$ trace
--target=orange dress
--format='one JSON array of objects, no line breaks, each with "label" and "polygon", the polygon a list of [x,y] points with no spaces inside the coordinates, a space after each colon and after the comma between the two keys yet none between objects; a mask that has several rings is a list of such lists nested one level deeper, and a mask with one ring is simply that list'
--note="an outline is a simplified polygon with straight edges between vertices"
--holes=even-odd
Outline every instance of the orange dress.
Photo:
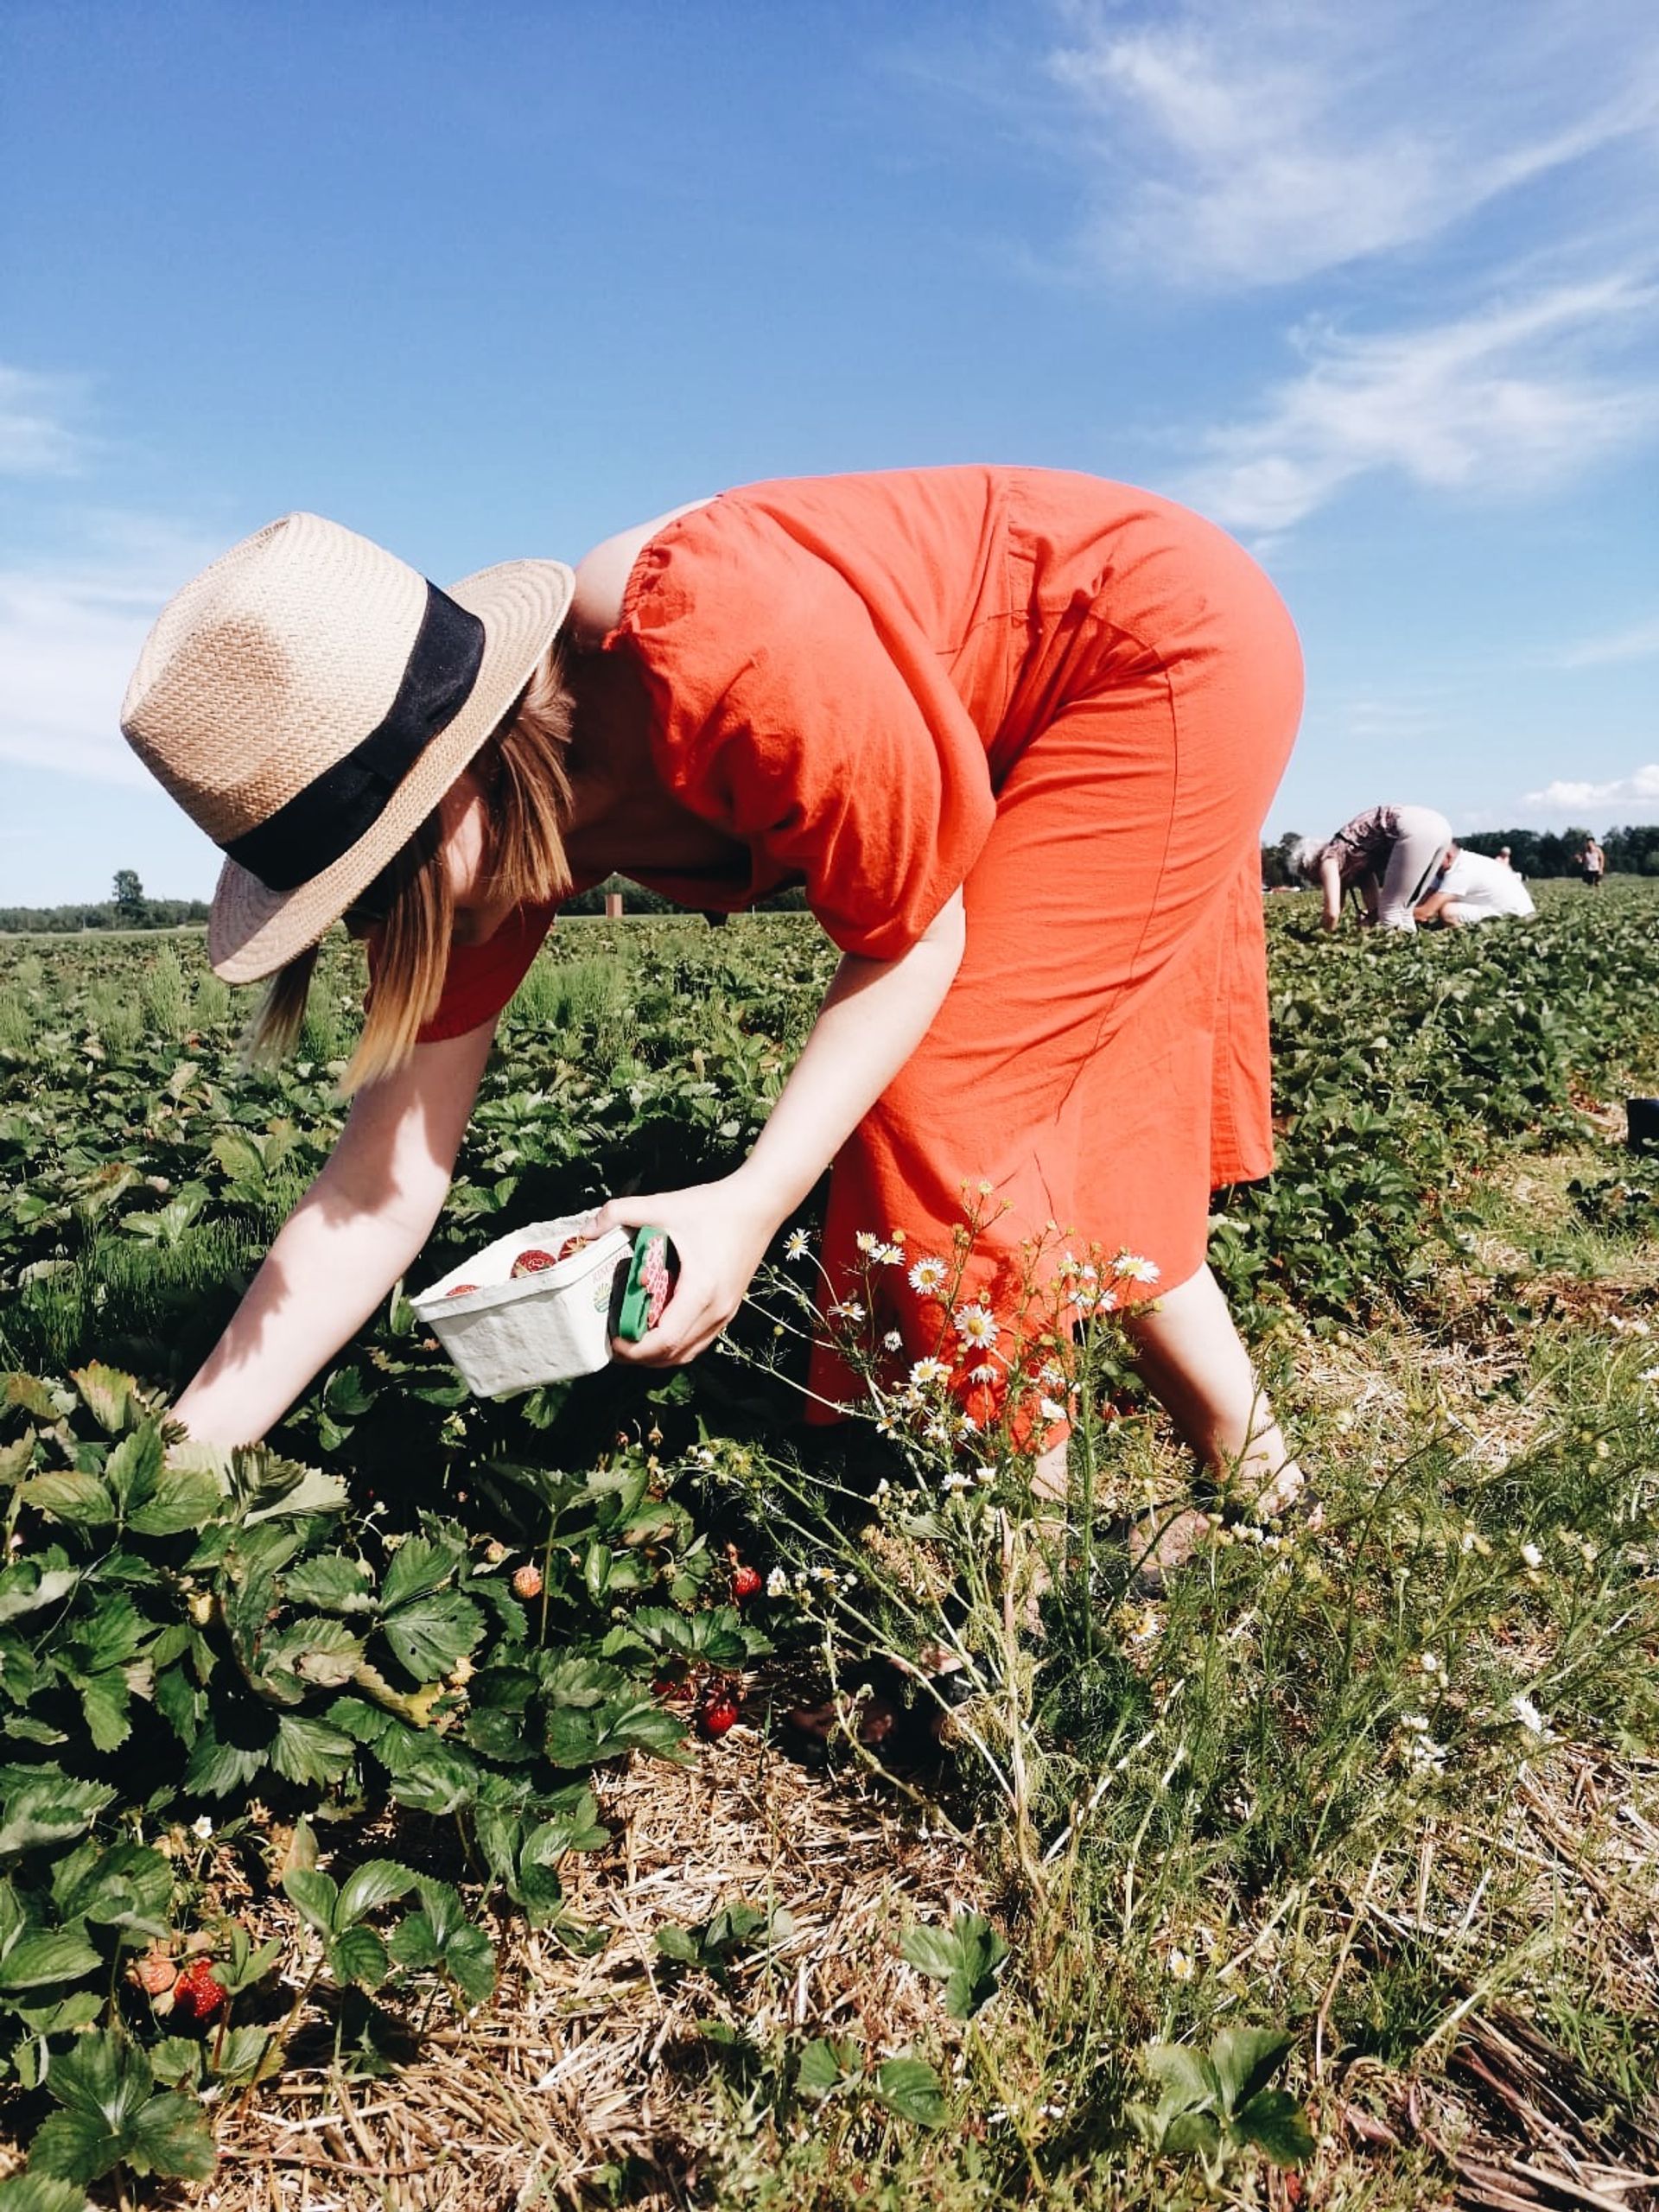
[{"label": "orange dress", "polygon": [[[683,804],[748,849],[747,881],[641,878],[693,906],[737,908],[798,880],[821,925],[844,951],[887,960],[911,945],[959,886],[968,917],[964,961],[925,1039],[836,1158],[823,1239],[829,1299],[863,1306],[874,1342],[896,1332],[906,1360],[960,1349],[919,1260],[955,1252],[952,1296],[1000,1315],[1002,1362],[1036,1241],[1051,1271],[1065,1245],[1141,1255],[1158,1273],[1119,1287],[1129,1297],[1180,1284],[1202,1266],[1211,1188],[1266,1173],[1273,1164],[1259,830],[1293,743],[1302,696],[1300,651],[1287,613],[1262,571],[1220,530],[1154,494],[1076,474],[967,467],[757,484],[670,522],[639,555],[604,652],[628,657],[645,688],[658,772]],[[486,947],[458,949],[428,1037],[456,1034],[500,1010],[533,957],[551,914],[522,912]],[[813,1379],[832,1400],[847,1378],[826,1350]],[[870,1266],[868,1239],[888,1244],[902,1231],[903,1264]],[[972,1212],[978,1226],[964,1264],[958,1226]]]}]

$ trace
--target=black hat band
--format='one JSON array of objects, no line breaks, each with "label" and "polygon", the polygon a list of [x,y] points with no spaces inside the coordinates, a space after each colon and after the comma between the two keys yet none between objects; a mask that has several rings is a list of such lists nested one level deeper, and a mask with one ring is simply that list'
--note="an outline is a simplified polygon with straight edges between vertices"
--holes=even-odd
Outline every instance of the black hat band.
[{"label": "black hat band", "polygon": [[428,582],[426,607],[402,680],[387,714],[376,728],[262,823],[221,849],[272,891],[290,892],[324,872],[372,828],[410,769],[429,743],[454,721],[472,693],[483,658],[486,628],[479,618]]}]

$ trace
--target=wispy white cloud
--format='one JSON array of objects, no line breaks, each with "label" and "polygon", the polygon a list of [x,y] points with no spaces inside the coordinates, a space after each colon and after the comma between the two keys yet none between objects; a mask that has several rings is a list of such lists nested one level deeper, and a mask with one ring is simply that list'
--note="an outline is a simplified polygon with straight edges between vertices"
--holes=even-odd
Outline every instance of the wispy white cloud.
[{"label": "wispy white cloud", "polygon": [[1551,657],[1549,665],[1566,670],[1623,663],[1659,657],[1659,614],[1619,631],[1586,639],[1565,646]]},{"label": "wispy white cloud", "polygon": [[1183,488],[1217,520],[1249,531],[1280,531],[1301,520],[1360,476],[1393,471],[1433,489],[1512,494],[1564,481],[1649,436],[1659,423],[1659,378],[1603,366],[1608,357],[1659,309],[1659,288],[1630,272],[1616,273],[1491,302],[1436,327],[1354,336],[1325,321],[1309,321],[1293,338],[1307,366],[1302,374],[1270,389],[1255,417],[1214,428],[1199,437],[1203,459]]},{"label": "wispy white cloud", "polygon": [[1659,763],[1650,763],[1635,768],[1629,775],[1601,782],[1567,779],[1554,780],[1541,789],[1524,794],[1522,804],[1549,814],[1581,816],[1586,810],[1605,810],[1659,803]]},{"label": "wispy white cloud", "polygon": [[35,477],[75,474],[84,461],[89,442],[73,420],[84,410],[86,379],[70,375],[43,375],[0,362],[0,475]]},{"label": "wispy white cloud", "polygon": [[1373,0],[1363,10],[1332,0],[1187,0],[1147,22],[1103,0],[1069,0],[1070,37],[1047,57],[1048,72],[1081,113],[1095,208],[1083,241],[1088,257],[1116,272],[1135,266],[1168,283],[1230,288],[1284,283],[1436,238],[1505,194],[1650,130],[1659,120],[1659,22],[1640,0],[1582,0],[1570,11],[1548,0],[1511,0],[1499,16],[1420,0]]},{"label": "wispy white cloud", "polygon": [[149,779],[119,733],[118,714],[124,687],[149,627],[163,600],[207,558],[212,550],[171,524],[137,518],[105,516],[89,523],[77,557],[0,568],[0,663],[7,672],[0,694],[0,760],[49,768],[99,780],[143,785]]}]

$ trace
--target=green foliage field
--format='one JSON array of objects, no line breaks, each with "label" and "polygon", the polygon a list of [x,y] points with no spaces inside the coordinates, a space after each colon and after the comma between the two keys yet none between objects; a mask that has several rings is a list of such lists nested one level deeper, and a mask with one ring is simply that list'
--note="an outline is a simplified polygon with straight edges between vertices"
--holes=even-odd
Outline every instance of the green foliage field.
[{"label": "green foliage field", "polygon": [[[871,1785],[962,1831],[977,1907],[890,1947],[935,2006],[925,2034],[807,2017],[781,2029],[760,1999],[803,1932],[764,1897],[658,1931],[658,1963],[697,2024],[673,2152],[593,2158],[569,2183],[595,2202],[929,2203],[1414,2202],[1454,2152],[1401,2121],[1406,2083],[1451,2080],[1470,2035],[1519,2003],[1583,2090],[1585,2154],[1640,2144],[1656,2013],[1636,1935],[1654,1884],[1603,1868],[1596,1927],[1574,1920],[1573,1788],[1651,1819],[1659,1603],[1653,1567],[1659,1326],[1653,1177],[1618,1149],[1618,1101],[1659,1087],[1659,889],[1616,880],[1598,897],[1548,886],[1536,921],[1407,939],[1319,934],[1309,898],[1269,901],[1280,1168],[1268,1183],[1217,1195],[1211,1251],[1316,1474],[1323,1529],[1219,1524],[1195,1563],[1150,1598],[1131,1575],[1128,1522],[1182,1496],[1185,1477],[1103,1331],[1078,1367],[1072,1527],[1060,1545],[1032,1514],[1018,1452],[988,1439],[975,1483],[918,1433],[887,1441],[880,1487],[800,1430],[802,1269],[779,1252],[724,1357],[666,1380],[618,1371],[493,1405],[471,1402],[398,1292],[261,1450],[222,1462],[181,1441],[166,1414],[334,1138],[362,977],[349,947],[326,958],[298,1055],[270,1074],[238,1068],[242,1006],[202,967],[198,942],[0,943],[0,1465],[9,1545],[0,1596],[0,2101],[31,2167],[0,2188],[0,2212],[205,2177],[226,2093],[267,2094],[318,2021],[346,2072],[412,2063],[434,2022],[480,2018],[525,1931],[574,1971],[614,1933],[571,1910],[569,1868],[620,1847],[611,1784],[643,1761],[716,1763],[690,1724],[696,1685],[907,1662],[944,1637],[966,1664],[950,1766]],[[725,1171],[753,1138],[808,1028],[834,956],[804,916],[565,923],[506,1016],[446,1212],[410,1288],[515,1222]],[[139,1984],[147,1959],[180,1967],[200,1947],[222,1993],[205,2021]],[[1529,1793],[1544,1788],[1559,1878],[1540,1881]],[[252,1899],[231,1913],[207,1863],[231,1853]],[[738,1554],[772,1579],[758,1603],[732,1600]],[[1017,1590],[1043,1587],[1041,1640],[1025,1633]]]}]

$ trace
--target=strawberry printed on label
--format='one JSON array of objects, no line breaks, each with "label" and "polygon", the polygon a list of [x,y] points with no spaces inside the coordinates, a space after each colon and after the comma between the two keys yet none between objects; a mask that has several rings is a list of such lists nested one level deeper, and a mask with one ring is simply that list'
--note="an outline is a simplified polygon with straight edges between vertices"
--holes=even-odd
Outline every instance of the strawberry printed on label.
[{"label": "strawberry printed on label", "polygon": [[645,1320],[647,1331],[656,1327],[669,1300],[671,1287],[667,1264],[667,1238],[659,1235],[652,1238],[647,1247],[639,1271],[639,1281],[648,1294]]}]

